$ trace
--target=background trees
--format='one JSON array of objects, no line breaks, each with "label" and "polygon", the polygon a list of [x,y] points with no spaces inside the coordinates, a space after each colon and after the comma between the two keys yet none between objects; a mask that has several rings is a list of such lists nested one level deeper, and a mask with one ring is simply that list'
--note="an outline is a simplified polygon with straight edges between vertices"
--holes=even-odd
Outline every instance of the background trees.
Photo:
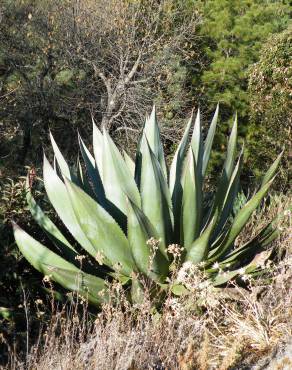
[{"label": "background trees", "polygon": [[286,186],[291,178],[292,140],[292,106],[291,102],[292,92],[292,29],[291,26],[286,30],[268,39],[262,48],[259,61],[250,68],[249,75],[249,82],[250,116],[251,122],[248,127],[249,156],[249,160],[252,170],[260,175],[266,170],[266,163],[276,156],[284,147],[285,149],[279,182],[282,188]]},{"label": "background trees", "polygon": [[249,147],[249,140],[246,136],[250,125],[249,111],[252,98],[248,91],[249,67],[258,60],[261,47],[270,35],[284,30],[289,22],[290,7],[287,2],[269,0],[265,1],[259,0],[207,0],[200,3],[200,10],[202,14],[202,23],[200,27],[201,44],[200,46],[204,62],[203,67],[194,83],[192,92],[197,98],[206,113],[214,111],[216,104],[220,101],[221,115],[221,125],[216,139],[217,151],[213,159],[213,166],[218,165],[222,159],[220,154],[222,145],[225,145],[226,139],[233,116],[236,110],[239,118],[239,133],[242,139],[246,139],[246,146]]},{"label": "background trees", "polygon": [[[212,160],[214,169],[222,160],[221,155],[232,117],[236,110],[239,117],[239,129],[241,138],[246,139],[250,155],[257,149],[252,148],[254,127],[266,137],[270,128],[258,120],[254,115],[252,79],[257,78],[248,68],[259,59],[260,49],[268,37],[287,28],[290,12],[289,3],[281,0],[205,0],[164,0],[160,1],[128,0],[116,1],[70,0],[3,0],[0,6],[0,99],[1,103],[0,122],[1,143],[0,168],[7,173],[7,168],[17,167],[16,173],[25,164],[42,162],[42,147],[46,145],[48,128],[52,129],[59,138],[62,147],[71,157],[72,139],[77,128],[85,138],[90,135],[92,115],[98,124],[106,126],[121,145],[127,142],[128,149],[135,140],[143,124],[144,117],[153,103],[158,105],[164,141],[170,153],[177,142],[178,134],[184,123],[183,118],[200,105],[206,125],[219,100],[221,109],[221,121],[215,143],[217,150]],[[260,172],[260,163],[268,157],[260,151],[252,165],[252,174],[257,176]],[[273,63],[269,57],[266,63]]]},{"label": "background trees", "polygon": [[[21,163],[25,163],[25,159],[29,146],[34,148],[33,160],[39,161],[35,156],[40,150],[49,127],[55,130],[68,130],[67,134],[71,135],[73,129],[77,127],[82,131],[89,132],[91,128],[91,114],[98,123],[119,135],[120,140],[129,139],[133,133],[137,135],[143,123],[144,117],[158,95],[157,103],[164,102],[162,110],[167,118],[180,117],[191,108],[189,89],[186,85],[186,70],[189,65],[201,63],[196,55],[196,28],[200,21],[199,12],[190,12],[183,2],[169,1],[92,1],[62,1],[58,0],[35,2],[30,0],[11,2],[7,0],[2,7],[2,32],[0,41],[3,47],[2,63],[3,67],[1,93],[5,108],[1,114],[6,127],[11,126],[22,134],[22,149],[19,156]],[[63,144],[69,149],[71,142]],[[36,136],[38,143],[33,143]],[[164,135],[169,135],[165,129]]]}]

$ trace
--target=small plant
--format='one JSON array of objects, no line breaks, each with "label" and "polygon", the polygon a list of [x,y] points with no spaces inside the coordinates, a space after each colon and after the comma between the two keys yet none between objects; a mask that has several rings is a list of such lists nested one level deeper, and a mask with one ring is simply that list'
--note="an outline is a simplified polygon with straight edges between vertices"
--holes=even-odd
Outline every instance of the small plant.
[{"label": "small plant", "polygon": [[[138,146],[135,163],[125,151],[121,154],[105,129],[102,134],[93,122],[93,157],[79,135],[80,150],[84,161],[83,166],[78,159],[76,167],[68,165],[51,134],[51,140],[55,156],[53,167],[44,156],[43,173],[46,192],[59,217],[77,242],[72,245],[51,220],[45,215],[32,196],[29,177],[27,181],[27,200],[32,215],[54,244],[58,254],[37,241],[14,223],[14,233],[18,247],[29,262],[46,277],[73,291],[97,305],[108,299],[108,283],[115,278],[126,288],[130,288],[132,301],[139,301],[143,292],[143,281],[157,295],[169,286],[174,294],[188,293],[188,289],[183,282],[173,278],[174,264],[177,271],[189,269],[193,265],[204,273],[215,286],[224,284],[238,276],[257,272],[262,268],[258,263],[257,254],[279,234],[272,221],[254,237],[243,245],[235,246],[235,240],[267,193],[275,175],[281,156],[277,158],[265,175],[256,194],[242,205],[235,215],[233,208],[239,191],[240,175],[243,159],[243,148],[237,158],[237,116],[235,119],[228,143],[226,158],[217,188],[212,197],[203,191],[204,180],[209,160],[218,117],[217,107],[204,143],[199,110],[196,117],[192,136],[189,140],[193,117],[189,120],[183,137],[177,149],[168,173],[157,121],[155,107],[146,121]],[[96,267],[91,265],[78,252],[80,246],[97,261]]]}]

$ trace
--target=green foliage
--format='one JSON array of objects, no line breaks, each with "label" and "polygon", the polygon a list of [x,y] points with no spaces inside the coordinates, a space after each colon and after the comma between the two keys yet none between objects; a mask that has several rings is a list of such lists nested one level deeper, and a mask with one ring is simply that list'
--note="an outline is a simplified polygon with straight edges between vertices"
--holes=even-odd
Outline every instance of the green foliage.
[{"label": "green foliage", "polygon": [[234,107],[241,118],[246,118],[248,114],[248,105],[249,99],[247,89],[247,73],[248,67],[258,59],[259,52],[263,42],[273,33],[276,33],[288,27],[290,7],[282,1],[278,1],[222,0],[207,0],[202,7],[204,21],[200,31],[201,35],[205,38],[204,49],[209,61],[209,65],[203,72],[202,77],[202,81],[204,88],[204,95],[213,107],[215,102],[219,101],[225,118],[230,116]]},{"label": "green foliage", "polygon": [[[155,108],[146,120],[137,151],[135,164],[128,155],[125,160],[105,129],[102,134],[94,124],[93,131],[94,157],[79,137],[80,149],[85,164],[76,168],[68,166],[51,134],[51,139],[56,160],[53,168],[48,160],[44,158],[44,183],[48,198],[76,242],[71,242],[39,207],[32,196],[30,184],[27,179],[27,201],[33,217],[51,239],[56,248],[56,252],[37,241],[14,223],[15,240],[20,250],[29,262],[48,279],[54,280],[67,289],[74,291],[94,304],[99,304],[108,299],[108,281],[114,278],[126,287],[131,286],[132,301],[140,300],[143,293],[143,283],[148,282],[159,299],[158,291],[162,292],[169,283],[174,292],[186,292],[183,281],[171,275],[172,268],[183,269],[196,266],[204,271],[214,285],[221,285],[242,274],[258,272],[260,268],[253,260],[254,256],[261,251],[267,240],[273,240],[278,234],[272,222],[250,241],[241,246],[235,246],[235,240],[267,193],[275,175],[281,154],[271,167],[255,195],[241,206],[234,215],[233,210],[239,189],[240,174],[242,163],[242,151],[235,164],[237,153],[237,117],[235,119],[227,147],[227,153],[217,190],[212,196],[203,192],[205,174],[208,165],[218,114],[217,108],[205,142],[202,135],[200,112],[196,116],[193,133],[189,144],[189,135],[193,119],[189,121],[185,133],[173,159],[169,173],[167,169],[156,116]],[[103,268],[91,265],[79,255],[80,247],[99,263]]]},{"label": "green foliage", "polygon": [[291,104],[292,78],[292,30],[291,25],[287,30],[270,38],[262,47],[259,61],[250,68],[249,75],[250,115],[251,122],[248,133],[248,150],[250,167],[257,175],[261,176],[266,170],[265,164],[278,152],[284,148],[283,163],[283,170],[280,177],[282,188],[288,185],[289,177],[291,174],[291,166],[289,166],[289,160],[291,160],[292,150],[291,146],[292,138],[291,128],[292,126],[292,108]]},{"label": "green foliage", "polygon": [[[249,126],[249,103],[253,100],[248,91],[248,83],[249,67],[258,60],[261,47],[271,35],[285,29],[289,23],[291,7],[287,2],[280,0],[270,0],[266,1],[258,0],[209,0],[200,2],[193,1],[193,8],[200,4],[199,8],[202,15],[202,24],[199,28],[201,38],[199,46],[202,52],[201,57],[204,61],[202,68],[196,71],[191,71],[191,77],[196,76],[193,86],[193,94],[199,101],[203,111],[210,115],[218,101],[220,102],[222,122],[215,138],[215,144],[211,167],[216,168],[223,162],[222,151],[227,133],[228,134],[232,112],[236,110],[240,119],[239,136],[243,141],[246,137]],[[252,168],[257,172],[262,167],[258,164]],[[275,152],[271,156],[275,156]]]}]

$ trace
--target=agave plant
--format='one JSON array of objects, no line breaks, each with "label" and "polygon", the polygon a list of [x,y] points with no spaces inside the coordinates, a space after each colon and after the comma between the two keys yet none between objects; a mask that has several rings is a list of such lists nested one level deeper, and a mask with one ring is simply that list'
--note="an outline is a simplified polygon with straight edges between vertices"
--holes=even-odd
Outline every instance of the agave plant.
[{"label": "agave plant", "polygon": [[[252,258],[279,234],[271,222],[253,238],[243,245],[234,246],[237,237],[265,196],[273,180],[280,160],[281,154],[266,173],[257,192],[234,214],[233,207],[240,188],[240,175],[243,159],[243,149],[237,154],[237,116],[234,122],[228,142],[227,153],[222,173],[218,177],[218,187],[211,197],[209,193],[204,194],[204,181],[214,138],[218,115],[217,107],[204,142],[201,125],[200,112],[196,115],[192,136],[190,138],[193,116],[189,120],[168,172],[162,144],[155,109],[146,120],[138,145],[135,163],[125,151],[121,154],[106,130],[100,131],[93,121],[93,156],[79,135],[80,151],[84,161],[83,166],[78,159],[76,166],[69,166],[62,155],[52,135],[50,135],[55,157],[53,167],[44,155],[43,172],[44,184],[48,198],[63,223],[76,241],[72,244],[42,210],[32,196],[29,179],[27,181],[27,201],[33,217],[54,244],[56,253],[36,240],[14,224],[15,239],[20,250],[27,260],[38,270],[67,289],[74,291],[95,304],[100,304],[107,296],[108,281],[116,278],[126,287],[132,287],[132,299],[141,279],[146,279],[154,285],[163,288],[167,283],[173,260],[181,266],[186,263],[198,265],[204,271],[215,286],[221,285],[236,277],[244,269],[245,273],[256,272],[258,267]],[[86,262],[80,254],[81,248],[97,261],[95,266]]]}]

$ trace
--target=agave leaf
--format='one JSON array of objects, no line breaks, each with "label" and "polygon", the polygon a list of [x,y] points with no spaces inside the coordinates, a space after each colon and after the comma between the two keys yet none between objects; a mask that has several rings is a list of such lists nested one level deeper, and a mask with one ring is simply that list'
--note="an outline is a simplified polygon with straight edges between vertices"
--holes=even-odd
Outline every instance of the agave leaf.
[{"label": "agave leaf", "polygon": [[211,151],[215,134],[218,119],[219,109],[219,105],[218,103],[213,118],[205,141],[203,159],[202,172],[202,176],[204,177],[206,173],[207,168],[209,161]]},{"label": "agave leaf", "polygon": [[172,284],[171,290],[173,294],[177,296],[181,296],[189,294],[191,292],[186,288],[185,287],[185,286],[181,284],[174,284],[173,286]]},{"label": "agave leaf", "polygon": [[95,257],[96,255],[96,251],[80,227],[78,223],[73,209],[71,203],[68,193],[64,184],[57,174],[53,169],[47,159],[45,155],[44,156],[43,172],[44,178],[44,183],[47,194],[50,201],[57,213],[60,218],[64,224],[73,236],[82,247],[91,255]]},{"label": "agave leaf", "polygon": [[261,240],[258,240],[258,242],[250,245],[248,245],[244,248],[237,248],[234,252],[233,254],[228,255],[228,257],[224,258],[222,262],[220,263],[220,267],[224,268],[228,266],[228,267],[237,266],[242,266],[244,265],[259,252],[264,251],[264,248],[268,245],[279,236],[279,232],[276,230],[270,234],[266,237]]},{"label": "agave leaf", "polygon": [[127,205],[126,196],[134,202],[138,207],[141,206],[141,201],[138,189],[134,179],[121,154],[106,131],[104,129],[103,136],[104,141],[103,144],[103,149],[104,153],[103,158],[103,180],[106,197],[115,205],[120,209],[123,214],[127,214]]},{"label": "agave leaf", "polygon": [[254,195],[252,199],[248,201],[242,209],[237,213],[226,237],[223,241],[220,247],[212,257],[207,259],[210,263],[216,261],[227,252],[232,245],[238,235],[246,224],[253,212],[258,206],[263,198],[266,194],[273,180],[269,180],[271,181],[266,184]]},{"label": "agave leaf", "polygon": [[232,176],[234,163],[236,152],[237,132],[238,128],[237,121],[237,115],[236,115],[230,136],[228,142],[227,153],[223,168],[223,172],[221,176],[215,197],[207,219],[207,224],[218,207],[220,211],[223,205],[226,193]]},{"label": "agave leaf", "polygon": [[187,170],[185,178],[184,190],[183,194],[182,205],[182,220],[181,225],[182,229],[181,236],[181,243],[188,252],[192,245],[193,241],[199,237],[201,228],[202,210],[202,191],[201,184],[199,178],[200,176],[198,172],[194,155],[192,147],[189,150]]},{"label": "agave leaf", "polygon": [[177,241],[179,241],[181,208],[183,189],[181,182],[183,167],[185,161],[187,145],[190,131],[193,119],[193,115],[189,120],[182,139],[177,149],[172,162],[170,170],[169,179],[169,185],[170,191],[172,198],[173,209],[174,219],[174,236]]},{"label": "agave leaf", "polygon": [[102,204],[104,204],[105,194],[103,186],[100,175],[97,168],[95,161],[93,157],[85,145],[80,135],[78,136],[81,153],[86,167],[86,169],[88,174],[93,186],[92,186],[94,193],[96,196],[98,201]]},{"label": "agave leaf", "polygon": [[242,246],[237,248],[226,256],[222,262],[224,264],[229,264],[233,262],[242,261],[255,255],[259,251],[263,249],[280,235],[279,229],[273,227],[275,220],[274,220],[269,223],[251,240]]},{"label": "agave leaf", "polygon": [[[27,177],[26,190],[26,197],[29,209],[34,219],[38,224],[45,232],[52,241],[60,253],[70,262],[78,266],[77,260],[78,253],[56,226],[50,219],[42,210],[36,202],[32,195],[29,186],[28,179]],[[87,272],[95,274],[97,272],[96,268],[85,260],[82,263],[82,268]]]},{"label": "agave leaf", "polygon": [[141,182],[140,187],[142,203],[142,209],[144,213],[148,218],[156,230],[158,235],[161,240],[160,247],[162,253],[166,256],[165,248],[171,241],[173,219],[171,202],[169,190],[164,176],[158,161],[151,149],[146,137],[144,137],[141,144],[142,164]]},{"label": "agave leaf", "polygon": [[65,182],[76,217],[81,228],[95,248],[95,255],[99,252],[106,259],[105,263],[111,265],[115,270],[119,269],[120,272],[125,275],[130,275],[132,271],[136,269],[127,238],[119,226],[111,216],[95,201],[73,183],[69,180],[65,179]]},{"label": "agave leaf", "polygon": [[132,159],[127,153],[124,149],[123,152],[124,160],[131,173],[133,178],[134,178],[135,174],[135,163]]},{"label": "agave leaf", "polygon": [[266,173],[262,180],[262,182],[261,186],[262,186],[269,182],[275,175],[282,157],[284,152],[284,150],[283,150],[276,159],[270,167]]},{"label": "agave leaf", "polygon": [[78,157],[77,164],[77,182],[76,184],[82,188],[85,192],[93,198],[96,199],[96,194],[93,192],[92,187],[89,182],[87,177],[83,172],[83,170],[79,159]]},{"label": "agave leaf", "polygon": [[225,176],[228,183],[233,173],[233,168],[236,155],[237,139],[238,123],[237,119],[237,115],[236,113],[231,133],[229,139],[228,143],[226,159],[224,165],[223,174]]},{"label": "agave leaf", "polygon": [[30,190],[28,177],[27,176],[26,185],[26,198],[28,205],[30,211],[34,219],[38,224],[48,235],[56,245],[58,249],[64,253],[67,258],[74,260],[77,254],[76,250],[72,246],[60,231],[57,227],[50,219],[42,210],[38,205],[35,200]]},{"label": "agave leaf", "polygon": [[156,115],[156,109],[154,105],[150,116],[146,121],[144,128],[144,134],[147,139],[151,149],[159,163],[161,167],[163,173],[166,179],[167,179],[167,169],[165,160],[164,155],[163,147],[160,138],[160,133]]},{"label": "agave leaf", "polygon": [[135,159],[135,181],[137,185],[139,190],[140,190],[141,177],[142,165],[142,159],[141,148],[142,140],[144,136],[145,122],[144,124],[141,133],[138,138],[136,154]]},{"label": "agave leaf", "polygon": [[157,241],[159,238],[155,229],[146,216],[131,200],[128,200],[128,239],[136,264],[143,273],[153,279],[153,280],[162,282],[168,272],[168,266],[169,264],[167,259],[159,250],[151,250],[150,245],[147,245],[147,241],[153,238]]},{"label": "agave leaf", "polygon": [[[50,273],[49,275],[51,279],[59,283],[65,287],[65,288],[77,293],[83,298],[87,300],[92,304],[98,306],[103,303],[107,302],[109,300],[108,289],[106,283],[103,279],[90,274],[88,274],[80,270],[76,273],[75,271],[64,269],[57,267],[48,266]],[[60,283],[60,281],[65,282],[66,286]]]},{"label": "agave leaf", "polygon": [[[83,273],[75,266],[53,252],[30,236],[17,225],[13,224],[15,240],[20,250],[24,256],[33,267],[40,272],[48,276],[65,288],[78,292],[82,296],[89,299],[93,303],[99,304],[102,300],[97,293],[106,288],[104,280],[95,276]],[[67,274],[63,274],[65,270]]]},{"label": "agave leaf", "polygon": [[21,251],[26,258],[34,268],[43,273],[46,274],[48,270],[47,270],[46,266],[49,265],[67,269],[74,271],[79,271],[79,269],[75,266],[56,254],[40,243],[33,238],[18,226],[17,224],[13,223],[14,235],[18,246]]},{"label": "agave leaf", "polygon": [[170,169],[169,180],[169,184],[170,192],[173,198],[175,194],[175,187],[180,183],[180,179],[182,172],[183,163],[186,155],[187,149],[187,145],[190,131],[193,120],[193,115],[192,115],[189,120],[188,122],[183,136],[173,158],[172,163]]},{"label": "agave leaf", "polygon": [[195,240],[194,241],[187,252],[186,259],[186,261],[190,261],[194,263],[198,263],[203,261],[206,257],[208,254],[209,244],[210,238],[216,224],[218,216],[218,211],[217,209],[211,221],[200,236]]},{"label": "agave leaf", "polygon": [[103,136],[99,129],[98,129],[96,125],[93,120],[93,149],[96,165],[101,179],[103,182],[103,171],[102,173],[103,167]]},{"label": "agave leaf", "polygon": [[142,285],[139,280],[137,276],[132,276],[131,293],[131,299],[133,303],[137,304],[141,304],[144,302],[145,296],[144,290]]},{"label": "agave leaf", "polygon": [[203,158],[203,152],[204,154],[203,142],[201,124],[200,111],[198,108],[198,110],[195,122],[194,129],[191,141],[191,146],[193,151],[196,164],[198,180],[198,183],[201,184],[202,182],[202,178]]},{"label": "agave leaf", "polygon": [[63,175],[72,180],[73,178],[72,173],[68,165],[59,148],[51,132],[50,133],[50,138],[52,146],[54,151],[55,159],[56,159],[62,174]]},{"label": "agave leaf", "polygon": [[241,270],[239,269],[237,270],[227,272],[223,272],[219,274],[217,274],[215,278],[212,281],[212,285],[215,286],[219,286],[225,284],[229,281],[233,279],[240,274]]},{"label": "agave leaf", "polygon": [[222,231],[228,219],[233,208],[234,202],[238,193],[239,186],[240,182],[240,176],[243,160],[243,147],[242,150],[229,182],[227,190],[221,206],[220,212],[220,216],[218,222],[214,231],[213,238],[217,238]]}]

